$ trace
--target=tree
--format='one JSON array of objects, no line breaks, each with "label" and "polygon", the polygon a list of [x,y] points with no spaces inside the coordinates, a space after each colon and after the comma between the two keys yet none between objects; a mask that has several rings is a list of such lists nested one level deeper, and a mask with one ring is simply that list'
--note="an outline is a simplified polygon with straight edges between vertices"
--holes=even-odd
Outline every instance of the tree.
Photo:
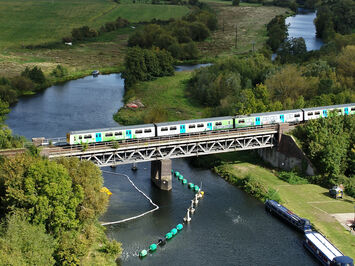
[{"label": "tree", "polygon": [[278,55],[280,58],[281,63],[285,64],[286,63],[298,62],[302,62],[304,59],[307,52],[306,45],[304,40],[301,36],[300,38],[293,38],[285,40],[280,46],[278,53]]},{"label": "tree", "polygon": [[336,65],[337,73],[339,77],[340,81],[344,87],[346,87],[350,89],[354,89],[355,85],[355,46],[353,45],[349,45],[351,46],[346,46],[337,57],[336,60]]},{"label": "tree", "polygon": [[76,228],[79,224],[76,211],[78,206],[83,201],[83,188],[79,185],[73,185],[72,181],[66,169],[52,161],[48,161],[40,158],[33,158],[28,155],[22,155],[9,159],[6,158],[0,169],[0,191],[1,207],[5,214],[12,211],[21,211],[27,214],[29,221],[35,224],[44,224],[48,232],[58,235],[61,231]]},{"label": "tree", "polygon": [[56,246],[56,242],[52,236],[46,233],[43,225],[34,225],[29,223],[23,215],[17,214],[13,214],[7,218],[6,225],[2,225],[7,229],[0,237],[0,256],[2,265],[54,265],[55,262],[52,256]]},{"label": "tree", "polygon": [[53,71],[51,73],[52,76],[60,78],[66,76],[68,74],[68,70],[64,67],[60,65],[57,65],[55,69],[53,69]]},{"label": "tree", "polygon": [[46,80],[46,79],[43,72],[42,73],[42,69],[36,66],[31,69],[27,67],[25,69],[21,74],[21,76],[26,77],[30,79],[34,82],[38,84],[43,84]]},{"label": "tree", "polygon": [[240,2],[240,0],[232,0],[232,6],[239,6]]}]

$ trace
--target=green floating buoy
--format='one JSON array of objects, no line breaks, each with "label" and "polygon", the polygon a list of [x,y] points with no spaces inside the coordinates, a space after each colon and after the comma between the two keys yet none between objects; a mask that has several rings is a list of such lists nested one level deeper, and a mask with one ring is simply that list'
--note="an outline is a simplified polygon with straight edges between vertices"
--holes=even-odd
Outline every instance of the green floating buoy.
[{"label": "green floating buoy", "polygon": [[186,184],[187,182],[186,178],[185,180],[184,178],[182,181],[183,184]]},{"label": "green floating buoy", "polygon": [[188,186],[190,189],[194,187],[194,184],[193,183],[189,183]]},{"label": "green floating buoy", "polygon": [[147,250],[142,250],[139,254],[140,257],[145,257],[147,254]]},{"label": "green floating buoy", "polygon": [[181,174],[178,178],[179,180],[183,180],[184,178]]},{"label": "green floating buoy", "polygon": [[183,225],[182,224],[178,224],[176,227],[176,229],[180,231],[181,230],[183,229]]},{"label": "green floating buoy", "polygon": [[171,173],[174,173],[174,170],[172,168]]},{"label": "green floating buoy", "polygon": [[155,244],[151,244],[149,248],[151,252],[152,251],[155,251],[157,249],[157,245]]},{"label": "green floating buoy", "polygon": [[180,174],[177,170],[175,173],[175,176],[179,176]]},{"label": "green floating buoy", "polygon": [[171,233],[174,237],[176,235],[178,231],[176,230],[178,229],[174,228],[171,230]]},{"label": "green floating buoy", "polygon": [[196,185],[195,184],[194,189],[195,191],[199,191],[200,188]]},{"label": "green floating buoy", "polygon": [[173,235],[172,234],[171,232],[170,232],[166,234],[165,237],[165,238],[169,240],[170,239],[171,239]]}]

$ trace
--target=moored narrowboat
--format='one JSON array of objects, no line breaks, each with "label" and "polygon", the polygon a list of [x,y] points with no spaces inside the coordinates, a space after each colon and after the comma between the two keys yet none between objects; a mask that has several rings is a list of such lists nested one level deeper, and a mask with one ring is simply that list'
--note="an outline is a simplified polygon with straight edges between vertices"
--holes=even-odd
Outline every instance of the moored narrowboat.
[{"label": "moored narrowboat", "polygon": [[322,265],[349,266],[354,266],[353,259],[347,256],[345,256],[320,233],[312,231],[305,233],[305,238],[304,245],[317,259]]},{"label": "moored narrowboat", "polygon": [[266,210],[273,214],[277,215],[279,217],[283,220],[287,222],[294,227],[299,230],[303,232],[307,232],[312,230],[309,220],[298,216],[279,203],[273,200],[268,200],[265,202],[265,206]]}]

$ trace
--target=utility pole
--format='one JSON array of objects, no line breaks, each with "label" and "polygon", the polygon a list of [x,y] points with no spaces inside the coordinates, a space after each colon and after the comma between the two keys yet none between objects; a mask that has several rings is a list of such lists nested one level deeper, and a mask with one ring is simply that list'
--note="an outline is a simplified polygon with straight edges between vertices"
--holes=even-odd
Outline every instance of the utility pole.
[{"label": "utility pole", "polygon": [[237,49],[238,35],[238,28],[236,23],[236,30],[235,35],[236,33],[235,38],[235,48]]},{"label": "utility pole", "polygon": [[222,30],[224,34],[225,21],[224,18],[224,11],[222,14]]}]

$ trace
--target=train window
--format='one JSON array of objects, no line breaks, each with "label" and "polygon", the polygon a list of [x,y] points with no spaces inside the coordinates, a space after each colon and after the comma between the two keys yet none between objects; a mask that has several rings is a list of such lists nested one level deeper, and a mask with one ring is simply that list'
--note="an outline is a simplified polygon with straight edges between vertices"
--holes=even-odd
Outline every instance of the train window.
[{"label": "train window", "polygon": [[170,126],[170,130],[176,130],[178,128],[176,126],[172,126],[171,128]]},{"label": "train window", "polygon": [[162,130],[160,131],[168,131],[168,127],[164,127],[160,129]]},{"label": "train window", "polygon": [[84,138],[85,139],[91,139],[92,137],[90,133],[89,135],[85,135]]},{"label": "train window", "polygon": [[144,133],[150,133],[151,131],[151,129],[146,129],[145,128]]},{"label": "train window", "polygon": [[198,124],[197,127],[199,128],[204,127],[204,124]]},{"label": "train window", "polygon": [[294,117],[300,117],[300,114],[295,114]]},{"label": "train window", "polygon": [[136,130],[135,132],[136,134],[140,134],[144,131],[140,130]]},{"label": "train window", "polygon": [[122,132],[115,132],[115,136],[119,136],[122,135]]},{"label": "train window", "polygon": [[79,139],[82,139],[82,136],[79,136]]},{"label": "train window", "polygon": [[112,137],[113,135],[113,133],[111,131],[110,133],[106,133],[105,136],[106,137]]},{"label": "train window", "polygon": [[340,109],[337,110],[339,114],[340,113],[343,111]]},{"label": "train window", "polygon": [[218,126],[222,125],[222,122],[216,122],[215,125]]},{"label": "train window", "polygon": [[313,115],[313,112],[308,112],[309,117],[310,116]]},{"label": "train window", "polygon": [[316,114],[314,115],[320,115],[320,112],[318,111],[314,113]]},{"label": "train window", "polygon": [[239,120],[238,123],[245,123],[245,121],[243,120]]},{"label": "train window", "polygon": [[352,110],[350,111],[355,111],[355,107],[354,107],[350,109]]},{"label": "train window", "polygon": [[195,128],[195,124],[191,124],[190,123],[189,128]]}]

